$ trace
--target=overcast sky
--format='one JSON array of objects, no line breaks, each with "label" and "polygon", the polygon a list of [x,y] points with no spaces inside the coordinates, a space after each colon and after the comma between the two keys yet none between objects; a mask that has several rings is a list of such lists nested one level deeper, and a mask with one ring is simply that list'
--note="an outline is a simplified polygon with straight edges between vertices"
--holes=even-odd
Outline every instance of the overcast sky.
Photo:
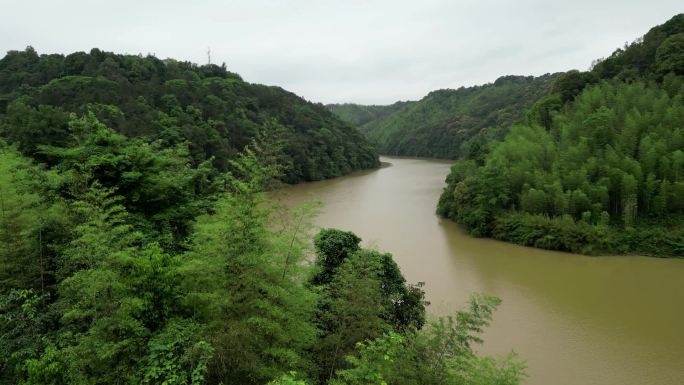
[{"label": "overcast sky", "polygon": [[169,57],[201,63],[207,63],[207,47],[211,48],[212,63],[226,62],[229,70],[239,73],[247,81],[281,86],[310,100],[324,103],[347,102],[386,104],[399,100],[419,99],[431,90],[487,83],[504,74],[536,75],[571,69],[587,69],[593,59],[609,55],[615,48],[644,34],[650,28],[684,11],[684,0],[578,0],[568,1],[536,0],[414,0],[334,0],[241,0],[225,1],[193,0],[137,1],[128,0],[60,1],[0,0],[0,51],[17,50],[31,44],[39,53],[68,53],[98,48],[119,53],[152,53],[161,58]]}]

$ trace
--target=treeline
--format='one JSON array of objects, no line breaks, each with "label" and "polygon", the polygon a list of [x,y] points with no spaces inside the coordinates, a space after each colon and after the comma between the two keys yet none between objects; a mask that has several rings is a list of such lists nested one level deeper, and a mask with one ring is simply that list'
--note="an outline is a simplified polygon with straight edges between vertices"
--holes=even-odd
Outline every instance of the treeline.
[{"label": "treeline", "polygon": [[378,166],[375,149],[354,129],[334,116],[322,104],[314,104],[280,88],[247,83],[223,66],[201,65],[169,59],[161,60],[153,56],[119,55],[94,49],[88,53],[78,52],[67,55],[38,53],[29,46],[25,51],[10,51],[0,62],[0,133],[23,153],[42,161],[50,161],[39,150],[40,145],[57,146],[71,145],[69,126],[72,113],[82,114],[90,110],[104,124],[120,134],[169,148],[187,143],[193,164],[197,165],[208,160],[221,171],[229,170],[229,161],[253,139],[268,135],[268,146],[281,164],[287,166],[283,178],[290,183],[334,177],[356,170]]},{"label": "treeline", "polygon": [[399,101],[389,105],[363,105],[351,103],[337,104],[329,104],[325,106],[341,119],[351,124],[355,127],[361,126],[371,121],[379,119],[392,113],[412,103],[408,101]]},{"label": "treeline", "polygon": [[423,286],[407,284],[391,254],[360,248],[360,238],[349,232],[325,228],[314,239],[316,262],[308,265],[311,205],[289,212],[271,205],[262,193],[280,178],[283,167],[255,141],[243,153],[230,161],[231,172],[223,174],[206,162],[194,167],[191,154],[182,147],[171,148],[118,134],[98,120],[94,112],[70,118],[68,146],[41,145],[35,150],[50,163],[39,164],[22,155],[15,146],[0,143],[0,384],[72,385],[113,384],[367,384],[519,384],[524,368],[514,356],[499,359],[477,356],[473,350],[499,301],[489,296],[473,296],[469,308],[446,318],[426,323]]},{"label": "treeline", "polygon": [[[525,110],[547,93],[554,75],[545,75],[540,77],[524,76],[504,76],[489,84],[465,88],[436,90],[430,93],[419,101],[407,103],[391,113],[371,120],[358,126],[359,130],[367,136],[377,147],[380,153],[390,155],[416,156],[455,159],[469,150],[465,144],[474,137],[503,137],[503,132],[513,123],[523,118]],[[348,109],[335,108],[331,110],[344,119],[354,122],[353,118],[346,117],[349,113]]]},{"label": "treeline", "polygon": [[661,256],[684,256],[684,15],[680,14],[651,30],[642,38],[596,63],[590,72],[571,71],[558,77],[550,94],[539,100],[527,113],[525,122],[514,127],[502,142],[489,142],[454,165],[447,179],[447,186],[438,205],[438,213],[464,223],[472,233],[537,247],[585,253],[636,253]]}]

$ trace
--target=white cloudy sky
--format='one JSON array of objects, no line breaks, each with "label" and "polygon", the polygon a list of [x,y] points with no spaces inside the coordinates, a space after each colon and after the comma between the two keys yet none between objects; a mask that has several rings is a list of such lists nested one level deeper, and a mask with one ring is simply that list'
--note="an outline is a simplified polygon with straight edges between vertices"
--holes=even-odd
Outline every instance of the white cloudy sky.
[{"label": "white cloudy sky", "polygon": [[183,0],[148,1],[138,0],[78,0],[64,1],[0,0],[0,52],[32,46],[42,53],[68,53],[95,47],[119,53],[152,53],[161,58],[171,57],[205,64],[207,47],[211,47],[212,63],[226,62],[229,69],[240,74],[248,81],[282,86],[310,100],[324,102],[390,103],[397,100],[418,99],[433,89],[465,86],[489,82],[504,74],[540,74],[571,69],[587,69],[593,59],[608,55],[617,47],[642,35],[650,28],[684,11],[684,1],[680,0],[450,0],[279,0]]}]

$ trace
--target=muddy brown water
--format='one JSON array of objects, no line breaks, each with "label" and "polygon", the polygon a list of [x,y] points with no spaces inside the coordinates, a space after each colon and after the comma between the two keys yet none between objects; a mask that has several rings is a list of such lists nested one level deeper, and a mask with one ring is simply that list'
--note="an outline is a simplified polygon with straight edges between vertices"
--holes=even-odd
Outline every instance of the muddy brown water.
[{"label": "muddy brown water", "polygon": [[504,301],[494,315],[494,321],[484,334],[485,343],[477,349],[486,354],[502,355],[514,350],[528,363],[526,385],[684,385],[684,260],[626,256],[592,257],[528,248],[488,239],[471,238],[460,226],[435,214],[436,205],[451,163],[443,161],[382,157],[389,166],[326,181],[307,183],[285,188],[275,193],[275,198],[291,207],[315,198],[325,204],[315,221],[318,226],[350,230],[363,238],[364,245],[391,252],[410,282],[424,281],[431,315],[446,315],[464,306],[471,292],[485,292],[499,296]]}]

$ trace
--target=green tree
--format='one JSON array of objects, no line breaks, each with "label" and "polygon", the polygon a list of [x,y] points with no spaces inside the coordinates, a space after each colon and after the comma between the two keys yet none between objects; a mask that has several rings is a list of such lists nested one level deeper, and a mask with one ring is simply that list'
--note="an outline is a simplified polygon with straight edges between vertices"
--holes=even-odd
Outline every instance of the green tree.
[{"label": "green tree", "polygon": [[657,72],[663,76],[668,73],[673,72],[678,75],[684,75],[684,32],[669,37],[657,48],[655,59],[655,64]]},{"label": "green tree", "polygon": [[381,280],[382,268],[379,260],[374,258],[364,258],[363,254],[357,253],[345,260],[339,267],[330,284],[326,286],[323,298],[322,311],[319,317],[323,334],[321,341],[317,344],[316,353],[321,371],[321,380],[325,381],[333,376],[336,370],[345,366],[344,357],[352,352],[357,343],[369,339],[377,338],[392,327],[384,319],[384,305]]},{"label": "green tree", "polygon": [[316,263],[318,270],[311,280],[315,285],[329,284],[335,274],[335,270],[351,255],[360,249],[359,244],[361,239],[351,232],[334,229],[322,229],[316,236],[314,240],[317,256]]},{"label": "green tree", "polygon": [[41,153],[58,164],[56,168],[65,175],[63,189],[73,194],[82,194],[89,184],[96,181],[104,187],[116,189],[116,193],[123,197],[125,207],[137,220],[136,227],[152,239],[159,242],[168,249],[176,248],[183,238],[189,234],[191,219],[207,210],[207,203],[200,198],[212,196],[219,189],[213,182],[213,172],[202,166],[195,169],[190,167],[186,151],[181,147],[165,149],[154,143],[149,144],[139,140],[131,140],[114,132],[99,121],[90,111],[82,117],[71,116],[70,127],[75,145],[70,147],[40,146]]},{"label": "green tree", "polygon": [[[553,116],[551,127],[548,131],[536,125],[513,127],[502,142],[493,145],[483,161],[459,160],[447,179],[447,185],[438,204],[438,212],[464,224],[472,234],[488,236],[532,246],[586,253],[610,253],[633,252],[661,255],[676,255],[682,239],[679,191],[678,182],[684,166],[684,157],[681,150],[681,121],[682,77],[670,74],[661,83],[634,80],[628,83],[614,80],[587,86]],[[641,233],[661,239],[664,246],[657,246]],[[613,221],[602,218],[602,212],[607,212]],[[622,231],[633,227],[639,231]],[[603,225],[593,226],[597,221]]]},{"label": "green tree", "polygon": [[313,322],[316,296],[304,287],[305,275],[299,263],[305,256],[304,250],[300,249],[301,242],[284,242],[280,236],[297,237],[306,235],[278,229],[280,235],[274,234],[267,224],[272,211],[264,204],[262,189],[274,175],[261,167],[254,153],[248,152],[233,166],[241,172],[242,179],[230,178],[230,193],[217,202],[213,214],[200,217],[195,227],[190,248],[184,256],[184,263],[181,269],[186,293],[181,301],[205,327],[207,338],[214,352],[208,364],[207,381],[211,383],[238,384],[258,384],[273,380],[288,370],[296,370],[308,373],[312,371],[310,360],[306,353],[315,341],[318,332]]},{"label": "green tree", "polygon": [[62,202],[49,194],[49,189],[59,182],[60,178],[53,173],[46,172],[21,156],[16,150],[0,142],[0,245],[0,292],[5,292],[11,289],[35,289],[44,294],[54,282],[55,259],[60,248],[59,244],[67,238],[70,225],[68,215]]},{"label": "green tree", "polygon": [[[72,206],[80,221],[74,230],[75,237],[64,250],[57,274],[59,280],[57,293],[58,297],[52,308],[60,314],[58,337],[39,358],[27,361],[28,383],[77,384],[106,384],[123,380],[136,382],[140,380],[139,365],[144,359],[149,338],[161,329],[176,307],[178,286],[173,275],[175,260],[154,244],[140,246],[141,235],[133,230],[128,223],[128,215],[110,191],[95,184]],[[62,369],[54,371],[55,366]]]},{"label": "green tree", "polygon": [[[379,166],[374,147],[357,131],[331,113],[323,105],[311,103],[283,89],[244,82],[239,75],[227,71],[226,66],[202,65],[168,59],[163,61],[153,56],[120,55],[96,49],[66,55],[39,55],[31,46],[23,51],[10,51],[0,62],[0,133],[22,152],[42,161],[49,161],[45,155],[36,152],[39,146],[70,147],[69,113],[81,114],[91,109],[103,124],[118,134],[147,143],[158,143],[163,147],[173,148],[187,141],[189,157],[194,166],[207,162],[221,171],[229,171],[229,163],[260,134],[277,128],[280,146],[271,148],[286,170],[281,179],[290,183],[334,177],[356,170]],[[93,105],[115,107],[120,113],[112,114],[106,109],[93,109]]]},{"label": "green tree", "polygon": [[479,336],[491,320],[492,313],[499,302],[497,298],[484,295],[472,295],[468,309],[457,312],[456,317],[441,318],[421,331],[404,334],[388,333],[377,339],[358,344],[356,354],[347,357],[350,368],[338,370],[336,379],[331,382],[335,385],[368,385],[383,384],[408,385],[473,384],[520,384],[524,375],[524,365],[513,355],[500,359],[484,356],[478,356],[473,349],[473,344],[482,342]]},{"label": "green tree", "polygon": [[527,212],[535,214],[543,214],[547,212],[547,198],[545,192],[542,190],[537,190],[533,188],[522,195],[521,200],[521,209]]}]

